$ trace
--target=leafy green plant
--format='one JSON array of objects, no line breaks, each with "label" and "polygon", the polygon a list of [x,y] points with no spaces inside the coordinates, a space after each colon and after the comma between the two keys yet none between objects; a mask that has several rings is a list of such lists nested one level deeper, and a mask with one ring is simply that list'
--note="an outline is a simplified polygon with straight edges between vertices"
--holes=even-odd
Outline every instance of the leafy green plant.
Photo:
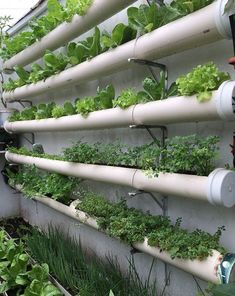
[{"label": "leafy green plant", "polygon": [[104,49],[108,48],[106,49],[114,48],[135,38],[136,34],[136,31],[129,26],[124,25],[126,24],[120,23],[114,27],[114,28],[111,34],[110,34],[106,32],[103,33],[101,39],[101,44]]},{"label": "leafy green plant", "polygon": [[99,90],[98,88],[97,93],[98,94],[94,97],[88,97],[83,99],[79,99],[79,97],[76,101],[76,110],[77,112],[85,117],[91,112],[105,109],[112,108],[113,104],[113,101],[115,97],[115,91],[113,86],[112,85],[108,85],[105,89]]},{"label": "leafy green plant", "polygon": [[[27,243],[30,253],[40,262],[47,262],[51,271],[55,276],[65,287],[69,287],[73,295],[77,294],[91,296],[109,295],[110,288],[116,296],[130,295],[131,296],[155,296],[157,295],[155,282],[151,285],[149,281],[141,282],[136,270],[134,262],[130,262],[129,270],[126,274],[122,274],[121,269],[116,259],[109,257],[106,258],[106,260],[102,260],[94,254],[83,250],[81,244],[74,239],[63,234],[57,229],[49,228],[49,233],[40,232],[35,230],[28,237]],[[151,274],[151,270],[150,268],[149,277]]]},{"label": "leafy green plant", "polygon": [[218,285],[212,284],[208,284],[208,286],[204,291],[197,293],[197,295],[195,296],[230,296],[234,295],[235,291],[235,285],[234,283],[230,283],[228,284],[222,284]]},{"label": "leafy green plant", "polygon": [[210,99],[212,95],[212,91],[217,89],[223,82],[230,79],[230,75],[228,73],[220,72],[213,62],[204,65],[200,65],[196,67],[189,73],[180,77],[175,81],[178,87],[178,90],[181,95],[190,96],[196,94],[199,101],[201,102],[206,101]]},{"label": "leafy green plant", "polygon": [[170,172],[203,175],[208,175],[214,168],[214,161],[217,157],[217,145],[219,138],[215,136],[211,136],[206,138],[201,138],[195,135],[182,137],[177,137],[167,140],[165,147],[160,147],[157,142],[155,142],[137,147],[131,147],[123,146],[118,143],[108,144],[97,143],[93,145],[87,143],[77,142],[71,147],[65,148],[62,156],[44,154],[40,154],[30,151],[23,147],[19,149],[10,147],[9,152],[37,157],[62,160],[74,162],[102,165],[120,166],[137,168],[145,170],[152,176],[156,176],[161,172]]},{"label": "leafy green plant", "polygon": [[126,204],[123,201],[117,204],[114,204],[107,201],[101,196],[91,192],[85,192],[81,201],[77,206],[78,209],[95,218],[100,228],[108,234],[112,236],[120,239],[130,244],[137,242],[142,242],[147,236],[149,245],[157,247],[162,251],[166,251],[170,254],[172,259],[176,258],[193,260],[196,259],[202,260],[211,255],[214,249],[224,253],[224,248],[219,245],[219,239],[225,227],[219,227],[213,236],[210,234],[198,229],[192,232],[180,228],[182,219],[178,218],[175,224],[172,224],[168,217],[160,216],[152,216],[148,214],[144,214],[140,211],[132,208],[127,208]]},{"label": "leafy green plant", "polygon": [[[47,51],[44,56],[44,68],[37,64],[34,64],[27,80],[19,78],[18,80],[14,81],[10,80],[4,84],[4,91],[11,91],[18,87],[25,85],[23,84],[33,83],[51,76],[62,71],[67,67],[74,66],[94,57],[108,50],[131,40],[137,36],[137,31],[140,33],[146,33],[164,25],[203,7],[213,2],[213,0],[205,0],[201,1],[197,0],[186,1],[182,0],[180,1],[174,1],[170,4],[165,4],[161,6],[157,6],[154,1],[150,6],[146,5],[142,5],[138,8],[132,7],[128,9],[128,15],[129,25],[119,24],[114,28],[111,34],[104,32],[102,34],[97,26],[93,35],[84,40],[77,43],[72,42],[67,47],[67,55],[61,54],[62,53],[57,54]],[[49,20],[56,20],[55,23],[49,22],[53,28],[65,15],[66,19],[66,10],[55,0],[49,0],[48,5],[50,6],[49,13]],[[30,32],[24,32],[26,41],[32,39]],[[68,7],[72,7],[75,0],[70,0]],[[15,37],[18,43],[21,38],[25,38],[20,35]],[[45,22],[46,17],[42,17],[40,21]],[[37,27],[37,31],[40,31],[43,25]],[[87,0],[83,0],[87,4],[91,2]],[[7,48],[11,47],[8,43]],[[22,68],[20,72],[23,72]]]},{"label": "leafy green plant", "polygon": [[0,293],[4,293],[10,290],[15,290],[16,295],[29,296],[38,295],[42,295],[62,296],[61,292],[52,284],[48,281],[48,277],[49,271],[47,264],[39,265],[35,265],[31,266],[29,259],[29,257],[25,252],[23,243],[21,242],[17,245],[13,239],[8,239],[7,234],[2,229],[0,232],[0,276],[1,282],[0,289]]},{"label": "leafy green plant", "polygon": [[173,0],[170,4],[166,4],[159,7],[155,2],[152,2],[150,6],[144,4],[139,7],[132,7],[128,9],[128,16],[129,26],[136,30],[141,34],[148,33],[173,21],[187,15],[208,5],[212,3],[215,0]]},{"label": "leafy green plant", "polygon": [[88,9],[92,5],[92,0],[67,0],[64,8],[57,0],[47,0],[47,15],[41,17],[33,20],[30,24],[30,31],[26,31],[22,32],[15,36],[11,38],[7,36],[3,39],[5,46],[0,54],[2,58],[6,60],[29,46],[36,41],[39,40],[55,28],[64,21],[69,22],[71,21],[73,16],[77,14],[82,16],[85,15]]},{"label": "leafy green plant", "polygon": [[21,185],[23,193],[28,197],[43,196],[52,197],[52,198],[61,202],[68,205],[71,200],[71,194],[76,191],[76,187],[79,183],[79,180],[74,178],[69,177],[54,173],[50,173],[42,171],[33,166],[25,165],[21,169],[18,173],[13,173],[8,170],[8,176],[10,180],[10,183],[12,186]]}]

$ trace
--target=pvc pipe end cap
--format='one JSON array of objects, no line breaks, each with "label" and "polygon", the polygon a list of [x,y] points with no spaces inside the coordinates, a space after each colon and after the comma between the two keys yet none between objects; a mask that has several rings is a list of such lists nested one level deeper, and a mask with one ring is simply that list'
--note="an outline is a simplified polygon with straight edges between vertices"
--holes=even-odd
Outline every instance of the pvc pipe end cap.
[{"label": "pvc pipe end cap", "polygon": [[230,11],[227,13],[224,12],[226,4],[227,4],[228,0],[218,0],[216,6],[215,16],[215,21],[217,28],[217,29],[223,38],[227,39],[231,39],[232,37],[232,35],[229,17],[230,16],[234,14],[235,14],[235,4],[231,7]]},{"label": "pvc pipe end cap", "polygon": [[11,162],[8,157],[9,153],[10,152],[6,151],[5,156],[5,158],[7,162]]},{"label": "pvc pipe end cap", "polygon": [[12,134],[13,133],[11,129],[11,124],[12,126],[11,122],[5,121],[3,125],[4,129],[7,133]]},{"label": "pvc pipe end cap", "polygon": [[226,207],[230,207],[234,206],[235,202],[235,172],[229,170],[223,169],[216,169],[210,174],[208,178],[207,197],[209,202],[214,205],[218,205]]},{"label": "pvc pipe end cap", "polygon": [[217,92],[216,99],[216,105],[217,111],[221,119],[224,120],[230,121],[235,120],[235,104],[234,106],[235,98],[235,82],[233,81],[224,81],[226,82],[222,83]]}]

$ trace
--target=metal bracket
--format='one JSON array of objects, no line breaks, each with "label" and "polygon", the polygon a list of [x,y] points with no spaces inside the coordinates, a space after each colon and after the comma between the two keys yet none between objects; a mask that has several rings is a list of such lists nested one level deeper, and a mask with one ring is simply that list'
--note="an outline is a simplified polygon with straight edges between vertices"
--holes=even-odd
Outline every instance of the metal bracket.
[{"label": "metal bracket", "polygon": [[[168,136],[168,131],[166,127],[165,126],[157,125],[147,126],[149,125],[130,125],[129,128],[132,129],[145,129],[149,134],[153,140],[155,142],[156,142],[159,147],[164,146],[165,146],[165,141]],[[156,136],[155,136],[151,130],[151,128],[157,128],[161,130],[162,134],[161,141],[158,140]]]},{"label": "metal bracket", "polygon": [[163,216],[167,216],[167,208],[168,204],[167,199],[169,199],[165,196],[164,195],[160,201],[159,198],[154,195],[153,193],[142,190],[140,190],[136,192],[130,192],[128,193],[129,197],[131,197],[132,198],[137,196],[138,195],[147,194],[151,196],[151,197],[156,203],[162,211],[163,212]]},{"label": "metal bracket", "polygon": [[34,106],[33,105],[32,101],[28,100],[20,100],[22,101],[17,100],[13,102],[19,103],[23,108],[27,108],[26,107],[23,103],[24,102],[25,103],[29,103],[30,107]]},{"label": "metal bracket", "polygon": [[3,90],[2,86],[4,83],[4,77],[2,71],[0,71],[0,76],[1,90],[1,101],[4,107],[7,108],[7,104],[4,100],[2,94],[3,94]]},{"label": "metal bracket", "polygon": [[139,65],[147,66],[151,74],[156,82],[159,83],[159,81],[157,77],[152,68],[158,68],[162,71],[163,71],[165,79],[165,86],[164,93],[164,97],[165,99],[168,88],[168,70],[166,65],[160,63],[147,60],[144,59],[130,58],[128,60],[129,63],[135,63]]},{"label": "metal bracket", "polygon": [[194,275],[192,275],[193,278],[196,284],[198,289],[203,296],[207,296],[206,295],[200,285],[198,281]]},{"label": "metal bracket", "polygon": [[[130,128],[145,129],[149,134],[152,138],[155,143],[160,147],[164,147],[165,145],[165,141],[168,135],[168,131],[166,127],[165,126],[157,125],[152,126],[142,125],[131,125]],[[166,217],[168,213],[168,197],[163,195],[161,200],[157,197],[151,192],[147,192],[143,190],[140,190],[136,192],[130,192],[127,194],[131,197],[134,197],[141,194],[147,194],[151,196],[151,197],[156,203],[162,211],[164,217],[165,216]],[[165,286],[163,290],[161,295],[163,295],[165,291],[166,287],[170,285],[170,279],[171,273],[168,269],[168,264],[164,262],[165,282]],[[157,137],[152,133],[151,128],[158,128],[161,130],[162,134],[161,140],[157,139]],[[136,253],[137,253],[134,247],[131,251],[132,255]]]},{"label": "metal bracket", "polygon": [[35,134],[34,133],[30,133],[32,137],[32,140],[28,139],[26,136],[22,135],[21,134],[22,138],[23,138],[29,143],[32,145],[36,144],[35,143]]},{"label": "metal bracket", "polygon": [[231,152],[233,156],[233,167],[235,167],[235,131],[233,134],[233,144],[230,144],[231,149],[232,148]]},{"label": "metal bracket", "polygon": [[134,255],[138,253],[143,253],[141,251],[136,249],[135,247],[131,245],[131,250],[130,251],[131,255]]},{"label": "metal bracket", "polygon": [[[161,209],[163,213],[163,217],[164,215],[166,218],[168,211],[168,197],[164,196],[163,197],[160,201],[153,193],[144,191],[145,190],[140,190],[136,192],[130,192],[127,194],[131,197],[134,197],[138,195],[145,194],[147,194],[151,196],[151,197]],[[168,287],[170,284],[170,279],[171,273],[168,269],[168,267],[167,263],[164,263],[165,282],[165,286],[163,290],[163,294],[167,285]],[[133,247],[132,246],[131,252],[130,250],[132,256],[133,255],[137,253],[142,253]]]}]

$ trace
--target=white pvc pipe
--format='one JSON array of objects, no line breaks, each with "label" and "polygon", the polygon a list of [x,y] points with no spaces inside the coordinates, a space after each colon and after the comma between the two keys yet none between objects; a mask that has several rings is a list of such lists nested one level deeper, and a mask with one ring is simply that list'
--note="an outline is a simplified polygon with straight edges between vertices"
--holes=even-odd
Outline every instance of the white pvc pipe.
[{"label": "white pvc pipe", "polygon": [[232,207],[235,203],[235,172],[223,169],[215,169],[208,177],[202,176],[167,173],[160,173],[158,177],[149,177],[141,170],[119,167],[86,164],[46,159],[35,157],[27,156],[6,152],[5,157],[8,162],[19,164],[24,164],[35,165],[37,168],[70,176],[102,182],[132,187],[141,190],[156,192],[166,195],[170,195],[194,199],[207,201],[213,204],[228,207]]},{"label": "white pvc pipe", "polygon": [[133,245],[136,249],[155,257],[165,262],[183,270],[200,278],[206,281],[218,284],[221,282],[217,273],[218,269],[223,257],[218,251],[214,250],[212,256],[210,256],[204,260],[200,261],[201,260],[184,260],[176,258],[177,259],[172,259],[169,253],[162,251],[158,248],[149,246],[147,242],[147,237],[143,243],[134,243]]},{"label": "white pvc pipe", "polygon": [[[133,243],[133,247],[143,252],[159,259],[165,262],[207,281],[219,284],[221,282],[217,273],[218,267],[223,257],[219,252],[214,250],[212,256],[210,256],[206,259],[201,261],[199,260],[190,260],[172,259],[169,253],[161,251],[159,248],[149,246],[147,242],[147,238],[146,237],[144,243]],[[76,209],[74,202],[70,207],[49,198],[39,197],[33,198],[41,203],[46,205],[63,214],[95,229],[101,231],[98,226],[96,220],[84,212]]]},{"label": "white pvc pipe", "polygon": [[[151,59],[157,59],[168,56],[172,54],[213,42],[225,38],[231,38],[229,19],[224,13],[221,5],[226,3],[226,0],[219,0],[206,7],[191,14],[157,29],[154,31],[139,38],[100,55],[90,60],[68,69],[43,81],[40,81],[34,84],[26,85],[16,89],[11,92],[3,92],[3,98],[8,102],[16,100],[21,100],[27,98],[32,98],[46,92],[57,90],[61,88],[67,87],[73,84],[80,84],[89,80],[93,80],[100,76],[107,75],[128,67],[128,62],[129,58]],[[228,30],[229,34],[225,34]]]},{"label": "white pvc pipe", "polygon": [[235,114],[233,108],[233,97],[235,94],[235,81],[227,81],[221,85],[218,91],[214,91],[211,100],[206,102],[200,103],[197,101],[196,96],[186,97],[172,97],[165,100],[151,102],[143,104],[139,104],[131,107],[125,110],[118,108],[103,110],[90,113],[86,119],[80,115],[65,116],[58,119],[51,118],[49,119],[33,120],[13,122],[5,122],[4,127],[8,133],[30,132],[63,131],[93,129],[98,129],[124,127],[135,125],[153,125],[185,122],[221,120],[235,120]]},{"label": "white pvc pipe", "polygon": [[8,60],[3,64],[3,69],[7,74],[16,65],[20,66],[24,66],[34,61],[43,56],[46,50],[54,50],[64,45],[70,41],[86,32],[110,17],[133,3],[138,0],[93,0],[93,3],[84,16],[75,15],[70,23],[65,22],[60,25],[41,39],[41,40],[28,47],[14,56]]}]

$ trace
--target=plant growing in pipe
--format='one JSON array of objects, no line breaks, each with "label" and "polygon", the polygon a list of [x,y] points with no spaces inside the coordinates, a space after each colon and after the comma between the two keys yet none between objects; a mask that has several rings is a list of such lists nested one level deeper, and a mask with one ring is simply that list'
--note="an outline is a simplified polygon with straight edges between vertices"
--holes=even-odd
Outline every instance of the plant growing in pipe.
[{"label": "plant growing in pipe", "polygon": [[[135,38],[137,33],[136,29],[142,32],[144,31],[136,25],[148,20],[148,25],[144,24],[144,28],[147,28],[147,32],[151,31],[201,8],[213,2],[212,0],[205,1],[199,4],[197,0],[192,0],[190,6],[173,1],[170,5],[164,5],[159,7],[153,2],[150,7],[147,5],[141,5],[139,9],[135,8],[129,8],[128,13],[129,21],[129,25],[119,24],[114,28],[110,36],[105,31],[102,35],[97,27],[93,36],[89,37],[85,40],[77,43],[70,43],[67,48],[67,55],[60,54],[57,56],[49,52],[44,55],[44,70],[40,65],[36,64],[32,65],[32,70],[30,74],[21,67],[16,67],[15,69],[20,79],[14,81],[10,79],[4,86],[5,91],[11,91],[18,87],[39,81],[58,73],[58,68],[54,62],[52,63],[52,67],[48,67],[47,63],[48,55],[53,56],[53,60],[57,60],[60,65],[62,60],[63,67],[59,68],[59,72],[64,70],[66,66],[70,67],[79,64],[104,52],[112,48],[125,43]],[[133,21],[138,17],[142,20],[137,21]]]},{"label": "plant growing in pipe", "polygon": [[180,96],[185,95],[190,96],[196,94],[199,101],[202,102],[211,98],[213,90],[217,90],[224,81],[230,79],[229,73],[219,71],[219,70],[214,63],[211,62],[204,65],[199,65],[187,74],[179,77],[169,88],[165,94],[165,77],[163,72],[161,71],[159,83],[149,77],[145,78],[142,83],[143,88],[144,89],[138,92],[134,89],[124,89],[119,96],[115,98],[115,90],[113,86],[109,85],[103,89],[97,89],[97,95],[83,98],[77,98],[74,104],[68,101],[65,102],[63,106],[57,105],[53,102],[48,104],[41,104],[27,108],[22,111],[16,111],[9,117],[9,122],[28,120],[51,118],[59,118],[63,116],[67,116],[76,114],[80,114],[84,117],[88,116],[90,112],[117,107],[124,109],[136,104],[165,99],[171,96]]},{"label": "plant growing in pipe", "polygon": [[56,155],[40,154],[30,151],[23,147],[19,149],[13,148],[7,150],[13,153],[36,157],[63,160],[73,162],[92,164],[129,167],[142,169],[150,176],[157,176],[160,172],[181,173],[193,174],[206,176],[213,170],[218,148],[217,144],[220,138],[213,136],[206,138],[201,138],[195,135],[191,136],[183,137],[176,137],[167,141],[166,147],[161,147],[156,142],[136,147],[127,147],[118,143],[108,144],[97,143],[93,145],[86,143],[78,142],[71,147],[64,149],[63,155],[60,156]]}]

